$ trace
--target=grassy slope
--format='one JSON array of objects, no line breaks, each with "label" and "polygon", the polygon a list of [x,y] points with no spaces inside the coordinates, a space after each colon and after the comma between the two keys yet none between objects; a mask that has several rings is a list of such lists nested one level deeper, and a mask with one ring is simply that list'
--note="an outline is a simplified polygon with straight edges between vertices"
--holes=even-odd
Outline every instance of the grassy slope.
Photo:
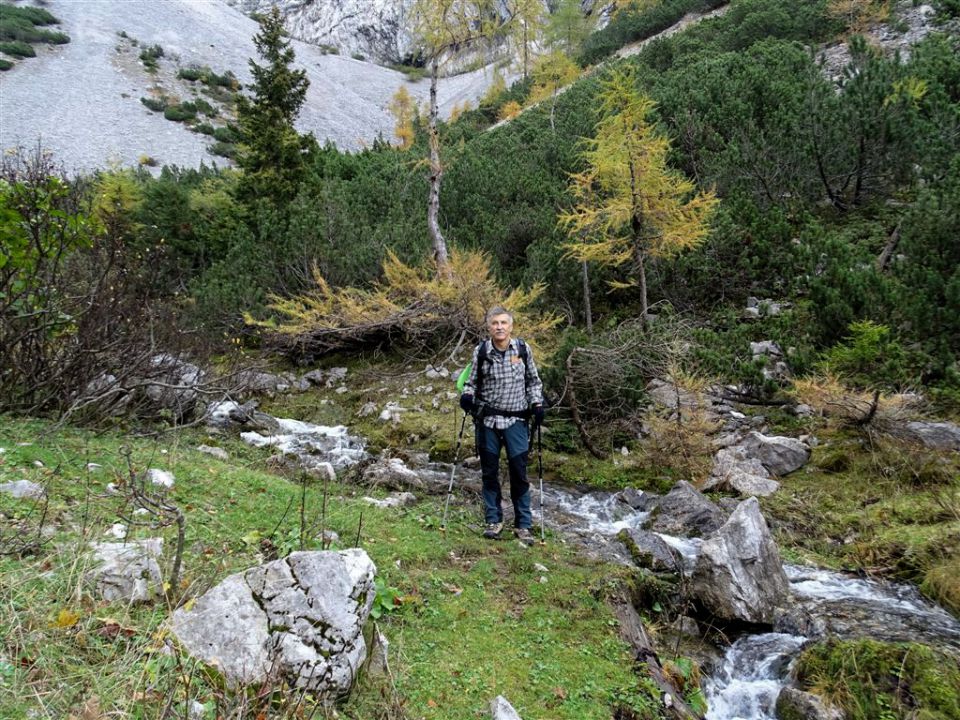
[{"label": "grassy slope", "polygon": [[[133,608],[96,601],[82,583],[85,540],[102,538],[104,529],[128,514],[123,498],[104,494],[105,483],[126,477],[122,446],[130,447],[134,468],[159,467],[173,471],[178,479],[172,497],[187,514],[187,551],[182,591],[191,596],[229,574],[259,562],[260,538],[270,536],[282,552],[295,548],[298,535],[298,485],[265,469],[269,452],[249,448],[234,440],[190,430],[155,441],[68,429],[48,434],[42,422],[0,418],[0,481],[25,478],[46,484],[51,501],[46,521],[58,530],[38,554],[22,559],[0,557],[0,637],[0,715],[17,719],[39,710],[39,717],[61,717],[95,700],[98,707],[139,717],[155,717],[158,703],[168,695],[174,661],[158,653],[167,607]],[[360,501],[364,488],[331,486],[326,525],[341,535],[340,547],[352,545],[363,512],[362,545],[374,559],[387,586],[395,588],[404,602],[384,618],[385,631],[392,643],[395,683],[411,718],[473,717],[498,693],[508,696],[525,718],[609,718],[613,706],[625,700],[639,709],[651,702],[636,677],[603,596],[617,572],[581,559],[558,541],[529,550],[512,542],[492,544],[477,537],[477,507],[454,505],[446,537],[438,531],[442,498],[426,498],[408,511],[372,509]],[[350,700],[345,714],[359,718],[375,717],[384,710],[379,689],[371,687]],[[36,520],[36,506],[0,494],[5,539],[17,519]],[[310,485],[307,492],[308,521],[318,529],[323,489]],[[216,460],[191,449],[202,442],[221,445],[232,454],[229,463]],[[212,704],[216,688],[195,675],[189,695]],[[94,473],[84,470],[87,462],[101,463],[104,469]],[[133,538],[156,534],[146,528],[136,528]],[[296,399],[301,403],[317,402],[312,393]],[[537,572],[534,563],[547,565],[549,573]],[[166,530],[168,557],[172,533]]]}]

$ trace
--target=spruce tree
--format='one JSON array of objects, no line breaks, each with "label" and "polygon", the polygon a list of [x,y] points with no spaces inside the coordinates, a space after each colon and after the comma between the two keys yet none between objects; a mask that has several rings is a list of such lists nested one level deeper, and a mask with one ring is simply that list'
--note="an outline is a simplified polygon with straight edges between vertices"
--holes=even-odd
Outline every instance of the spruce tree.
[{"label": "spruce tree", "polygon": [[236,159],[244,174],[239,187],[240,199],[268,198],[280,203],[288,201],[294,197],[307,169],[309,151],[316,145],[311,135],[303,136],[297,132],[294,123],[304,103],[309,83],[304,70],[293,68],[295,54],[289,42],[285,39],[281,14],[276,6],[260,19],[260,32],[253,38],[258,54],[266,63],[260,66],[251,58],[250,65],[253,81],[250,87],[251,94],[238,96],[237,111],[241,143]]}]

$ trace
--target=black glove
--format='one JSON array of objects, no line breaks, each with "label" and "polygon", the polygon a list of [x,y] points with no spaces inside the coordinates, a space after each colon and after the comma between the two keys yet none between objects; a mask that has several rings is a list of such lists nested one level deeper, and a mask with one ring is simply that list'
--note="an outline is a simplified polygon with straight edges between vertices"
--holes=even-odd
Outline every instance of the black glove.
[{"label": "black glove", "polygon": [[465,413],[472,414],[474,407],[474,399],[473,395],[466,393],[460,396],[459,404]]},{"label": "black glove", "polygon": [[534,404],[531,408],[533,423],[533,428],[535,429],[541,426],[544,421],[544,409],[542,404]]}]

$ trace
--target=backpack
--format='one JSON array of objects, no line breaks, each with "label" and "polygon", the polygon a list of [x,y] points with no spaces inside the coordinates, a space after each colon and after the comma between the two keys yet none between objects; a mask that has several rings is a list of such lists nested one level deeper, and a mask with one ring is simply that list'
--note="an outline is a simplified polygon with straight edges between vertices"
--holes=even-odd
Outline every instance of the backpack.
[{"label": "backpack", "polygon": [[[484,369],[485,363],[488,358],[487,341],[480,342],[477,359],[477,377],[475,385],[475,396],[482,399],[482,389]],[[529,355],[527,345],[524,340],[517,338],[518,350],[518,354],[524,363],[525,373],[528,371],[528,359]],[[469,362],[458,378],[457,385],[458,392],[462,393],[464,386],[472,371],[472,363]]]}]

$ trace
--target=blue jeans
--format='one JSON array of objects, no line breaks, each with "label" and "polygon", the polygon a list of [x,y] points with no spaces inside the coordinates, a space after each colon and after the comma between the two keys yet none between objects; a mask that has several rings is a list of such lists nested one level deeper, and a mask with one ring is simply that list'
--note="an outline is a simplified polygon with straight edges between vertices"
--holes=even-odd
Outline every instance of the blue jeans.
[{"label": "blue jeans", "polygon": [[489,524],[503,522],[501,485],[498,478],[500,451],[502,447],[506,447],[510,481],[510,493],[514,511],[514,525],[518,528],[532,528],[532,520],[530,490],[526,469],[529,450],[529,437],[526,423],[519,421],[507,428],[502,430],[485,427],[482,422],[477,429],[477,445],[481,461],[482,481],[482,495],[485,507],[485,522]]}]

